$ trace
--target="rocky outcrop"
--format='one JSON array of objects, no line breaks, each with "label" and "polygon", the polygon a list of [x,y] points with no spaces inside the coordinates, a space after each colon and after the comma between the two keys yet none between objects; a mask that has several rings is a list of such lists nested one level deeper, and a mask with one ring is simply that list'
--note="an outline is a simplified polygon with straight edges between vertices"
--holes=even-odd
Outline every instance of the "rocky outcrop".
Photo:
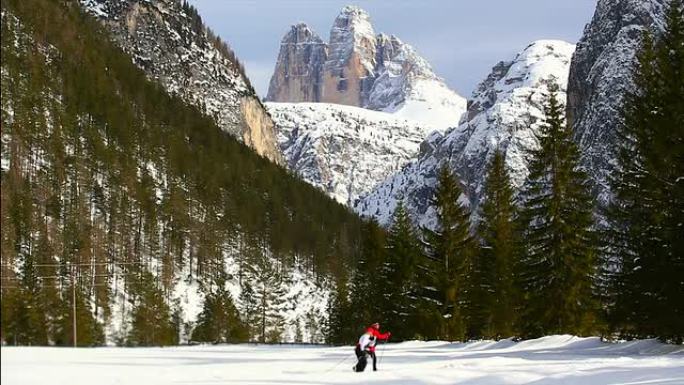
[{"label": "rocky outcrop", "polygon": [[273,134],[276,130],[273,120],[259,100],[253,97],[245,97],[240,100],[241,116],[243,120],[241,125],[248,128],[242,131],[242,139],[245,144],[252,148],[261,155],[272,160],[276,160],[281,164],[282,153],[280,152],[276,138]]},{"label": "rocky outcrop", "polygon": [[321,100],[322,78],[323,66],[327,59],[327,44],[303,22],[292,26],[290,30],[281,41],[280,51],[274,74],[270,82],[267,100],[287,100],[291,102],[315,102]]},{"label": "rocky outcrop", "polygon": [[287,161],[287,166],[304,180],[326,192],[330,196],[341,203],[352,206],[358,197],[369,192],[375,186],[390,175],[398,171],[414,157],[418,154],[420,143],[427,134],[425,127],[417,122],[406,120],[387,113],[368,110],[356,107],[322,103],[266,103],[267,107],[278,127],[278,139],[280,147]]},{"label": "rocky outcrop", "polygon": [[460,200],[469,206],[474,215],[472,220],[477,221],[477,212],[482,196],[487,166],[495,150],[499,149],[504,152],[506,165],[510,173],[513,185],[520,188],[528,174],[529,151],[538,148],[538,135],[544,114],[543,108],[551,81],[558,84],[561,92],[560,99],[564,101],[570,62],[575,45],[561,41],[543,40],[535,42],[526,48],[511,61],[499,62],[474,92],[467,112],[460,125],[444,134],[434,133],[422,144],[420,155],[398,173],[387,179],[369,194],[361,198],[353,208],[360,214],[377,218],[382,224],[387,224],[399,201],[403,201],[409,212],[418,224],[430,227],[435,225],[436,217],[431,201],[436,183],[437,173],[442,164],[447,164],[458,177],[464,192]]},{"label": "rocky outcrop", "polygon": [[171,93],[178,95],[188,102],[197,106],[213,117],[221,128],[253,147],[255,151],[277,163],[282,163],[282,157],[276,144],[274,125],[261,105],[233,52],[205,27],[195,10],[177,0],[80,0],[83,7],[89,12],[100,19],[110,32],[113,39],[153,80],[157,81]]},{"label": "rocky outcrop", "polygon": [[428,62],[424,59],[409,45],[404,43],[395,36],[375,33],[368,14],[358,7],[348,6],[342,9],[331,28],[329,45],[321,46],[320,40],[306,25],[300,24],[293,26],[283,39],[276,67],[269,87],[268,100],[278,102],[320,102],[341,104],[394,113],[401,117],[418,121],[433,129],[444,130],[457,124],[466,107],[466,100],[448,88],[442,79],[435,75]]},{"label": "rocky outcrop", "polygon": [[669,0],[599,0],[592,21],[586,26],[583,36],[579,42],[571,64],[568,89],[568,120],[580,149],[582,163],[591,177],[595,191],[600,203],[605,204],[609,198],[610,194],[608,183],[616,141],[616,128],[621,122],[621,109],[626,94],[635,89],[631,77],[633,68],[636,62],[636,55],[644,32],[649,31],[656,36],[662,31],[664,22],[664,10]]},{"label": "rocky outcrop", "polygon": [[367,105],[368,95],[372,87],[374,78],[376,46],[375,34],[368,13],[356,7],[346,6],[335,20],[330,33],[329,56],[324,66],[323,77],[323,87],[320,102],[342,104],[361,107]]}]

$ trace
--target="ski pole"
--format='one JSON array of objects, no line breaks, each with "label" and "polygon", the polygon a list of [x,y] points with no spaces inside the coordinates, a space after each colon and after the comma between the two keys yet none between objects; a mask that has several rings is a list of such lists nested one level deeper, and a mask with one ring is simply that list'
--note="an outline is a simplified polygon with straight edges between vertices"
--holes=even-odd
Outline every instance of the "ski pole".
[{"label": "ski pole", "polygon": [[[386,349],[382,349],[379,360],[378,361],[380,364],[382,361],[383,356],[384,354],[384,350]],[[388,335],[388,337],[383,343],[383,345],[387,343],[390,337]]]},{"label": "ski pole", "polygon": [[332,371],[338,367],[338,366],[346,361],[350,358],[352,354],[347,354],[342,360],[338,361],[336,365],[335,365],[331,368],[323,372],[324,373],[326,373]]}]

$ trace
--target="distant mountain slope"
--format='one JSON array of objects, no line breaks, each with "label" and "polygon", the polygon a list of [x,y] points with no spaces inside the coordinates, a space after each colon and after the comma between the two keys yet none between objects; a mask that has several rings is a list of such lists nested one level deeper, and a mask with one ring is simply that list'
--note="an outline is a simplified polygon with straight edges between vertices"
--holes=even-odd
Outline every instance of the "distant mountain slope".
[{"label": "distant mountain slope", "polygon": [[354,206],[356,211],[366,216],[376,217],[381,223],[387,223],[398,202],[403,201],[417,223],[433,227],[436,217],[430,202],[434,190],[438,168],[444,163],[454,170],[462,185],[465,195],[461,198],[475,213],[482,198],[482,189],[486,174],[486,168],[494,150],[498,148],[504,151],[506,164],[510,172],[514,186],[520,187],[528,173],[528,151],[538,146],[537,131],[543,115],[543,104],[549,83],[553,81],[559,85],[564,99],[569,67],[574,45],[562,41],[540,40],[529,45],[512,60],[498,63],[473,94],[466,114],[458,127],[450,130],[443,135],[436,133],[429,137],[421,146],[423,150],[418,158],[378,186]]},{"label": "distant mountain slope", "polygon": [[419,121],[431,129],[442,130],[457,125],[466,107],[466,100],[447,87],[443,80],[435,74],[427,61],[416,53],[414,48],[403,42],[393,35],[375,34],[369,15],[358,7],[348,6],[343,8],[333,24],[330,34],[330,41],[328,45],[304,23],[293,25],[282,40],[277,63],[270,83],[267,100],[278,102],[318,102],[342,104],[395,113],[400,117]]},{"label": "distant mountain slope", "polygon": [[234,53],[204,25],[196,10],[180,0],[79,0],[87,11],[101,20],[116,41],[151,78],[159,82],[171,93],[177,94],[215,118],[220,127],[238,138],[264,156],[277,163],[282,163],[282,157],[278,151],[273,124],[260,102]]},{"label": "distant mountain slope", "polygon": [[321,189],[339,202],[352,206],[358,197],[371,191],[373,187],[407,163],[418,154],[420,143],[428,133],[423,125],[417,122],[404,119],[391,114],[363,109],[356,107],[322,103],[266,103],[267,108],[279,129],[278,140],[289,168],[306,181]]},{"label": "distant mountain slope", "polygon": [[[346,272],[360,243],[360,219],[344,207],[242,144],[194,106],[168,92],[134,64],[97,20],[80,11],[77,1],[27,0],[2,0],[1,125],[1,228],[2,320],[0,332],[1,343],[33,345],[72,344],[72,305],[77,307],[79,346],[106,343],[131,344],[171,344],[191,338],[207,295],[222,294],[220,306],[208,306],[209,311],[239,312],[240,320],[215,317],[220,326],[242,331],[223,334],[220,340],[322,341],[321,326],[326,318],[326,301],[330,282]],[[233,294],[229,301],[223,291]]]},{"label": "distant mountain slope", "polygon": [[620,112],[626,94],[634,89],[632,78],[632,70],[636,62],[636,55],[641,44],[642,34],[647,31],[656,36],[660,34],[664,28],[665,10],[668,0],[599,0],[592,20],[586,27],[572,60],[568,89],[568,118],[581,152],[582,162],[590,176],[600,203],[605,205],[610,195],[608,180],[611,173],[617,134],[616,129],[622,120]]}]

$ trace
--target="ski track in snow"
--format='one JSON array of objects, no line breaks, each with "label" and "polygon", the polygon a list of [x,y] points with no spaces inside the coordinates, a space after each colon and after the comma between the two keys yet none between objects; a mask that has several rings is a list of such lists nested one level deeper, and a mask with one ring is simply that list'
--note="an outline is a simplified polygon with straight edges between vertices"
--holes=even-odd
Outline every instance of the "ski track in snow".
[{"label": "ski track in snow", "polygon": [[380,345],[378,349],[379,371],[374,373],[369,365],[364,373],[355,373],[350,369],[356,361],[351,347],[300,346],[292,345],[211,345],[158,348],[97,348],[1,347],[1,380],[4,385],[34,384],[69,385],[92,384],[104,385],[115,384],[354,384],[362,383],[389,384],[572,384],[594,385],[684,384],[684,347],[662,344],[652,340],[617,343],[603,343],[597,338],[584,338],[562,335],[515,343],[508,340],[459,343],[414,341],[394,344]]}]

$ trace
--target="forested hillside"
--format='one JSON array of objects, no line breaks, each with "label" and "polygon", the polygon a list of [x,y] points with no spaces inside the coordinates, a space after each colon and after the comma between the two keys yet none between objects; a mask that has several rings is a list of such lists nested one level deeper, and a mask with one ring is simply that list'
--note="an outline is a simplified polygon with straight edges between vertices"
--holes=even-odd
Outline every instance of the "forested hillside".
[{"label": "forested hillside", "polygon": [[[284,322],[276,315],[279,305],[272,292],[295,270],[321,285],[331,281],[353,259],[359,240],[360,220],[347,209],[254,152],[217,127],[213,120],[148,80],[126,55],[112,43],[96,21],[82,12],[77,1],[25,0],[2,0],[2,340],[18,344],[73,344],[73,317],[77,317],[79,346],[112,342],[135,344],[167,344],[177,342],[183,325],[183,306],[173,294],[179,285],[197,285],[206,298],[197,328],[185,330],[189,338],[211,341],[262,339],[280,340]],[[124,332],[112,335],[107,331],[114,322]],[[226,282],[241,289],[227,292]]]}]

